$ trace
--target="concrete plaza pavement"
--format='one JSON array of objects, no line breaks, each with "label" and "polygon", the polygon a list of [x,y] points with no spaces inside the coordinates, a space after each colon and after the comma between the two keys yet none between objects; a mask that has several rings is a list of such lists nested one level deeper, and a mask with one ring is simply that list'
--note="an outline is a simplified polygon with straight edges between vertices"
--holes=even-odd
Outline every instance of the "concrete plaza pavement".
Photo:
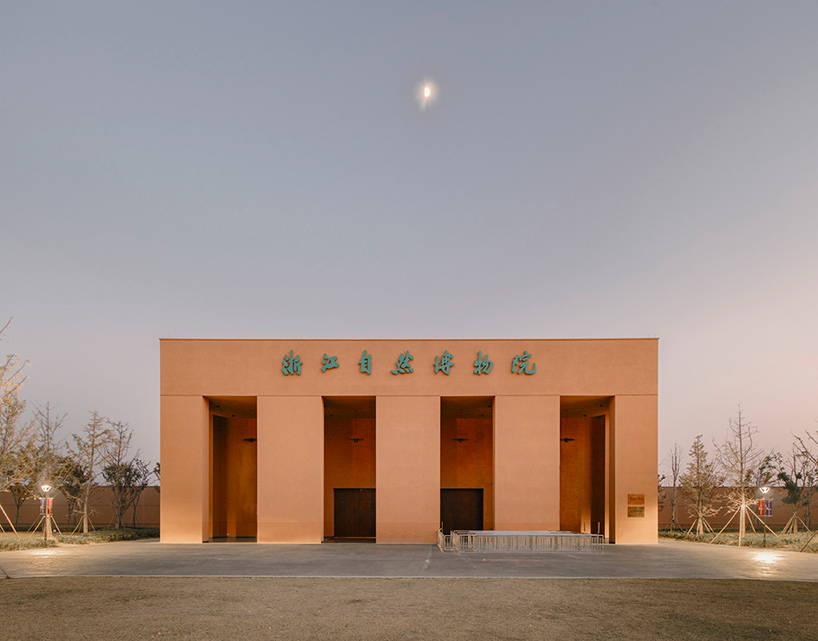
[{"label": "concrete plaza pavement", "polygon": [[84,545],[64,545],[60,547],[0,553],[0,565],[11,578],[85,576],[199,577],[321,577],[482,578],[684,578],[818,581],[818,554],[673,541],[662,541],[656,545],[609,545],[601,552],[489,553],[442,552],[434,545],[397,545],[362,543],[326,543],[318,545],[264,545],[249,543],[165,544],[153,540]]}]

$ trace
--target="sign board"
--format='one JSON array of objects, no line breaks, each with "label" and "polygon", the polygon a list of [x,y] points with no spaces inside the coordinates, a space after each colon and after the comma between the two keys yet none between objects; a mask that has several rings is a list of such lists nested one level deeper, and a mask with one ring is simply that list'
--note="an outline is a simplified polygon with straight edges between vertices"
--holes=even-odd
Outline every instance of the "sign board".
[{"label": "sign board", "polygon": [[645,494],[628,494],[628,518],[645,518]]}]

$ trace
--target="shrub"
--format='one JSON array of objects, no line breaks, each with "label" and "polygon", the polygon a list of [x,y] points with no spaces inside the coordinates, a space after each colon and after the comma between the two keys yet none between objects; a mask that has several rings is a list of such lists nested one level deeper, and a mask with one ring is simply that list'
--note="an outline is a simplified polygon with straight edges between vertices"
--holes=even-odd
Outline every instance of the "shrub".
[{"label": "shrub", "polygon": [[87,534],[65,534],[57,536],[57,540],[62,543],[71,544],[79,544],[100,543],[146,539],[151,538],[158,538],[159,534],[159,528],[121,528],[117,529],[102,529],[91,531]]},{"label": "shrub", "polygon": [[53,547],[57,546],[57,542],[53,540],[45,541],[43,538],[37,537],[24,536],[19,538],[11,536],[0,537],[0,550],[4,550],[9,551]]}]

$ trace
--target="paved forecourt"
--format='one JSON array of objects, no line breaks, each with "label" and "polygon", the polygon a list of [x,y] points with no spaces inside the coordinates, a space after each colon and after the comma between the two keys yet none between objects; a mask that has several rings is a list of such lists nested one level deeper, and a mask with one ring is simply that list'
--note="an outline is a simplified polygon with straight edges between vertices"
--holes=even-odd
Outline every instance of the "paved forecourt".
[{"label": "paved forecourt", "polygon": [[171,576],[278,577],[549,578],[686,578],[818,581],[818,555],[768,549],[743,548],[671,541],[664,541],[656,545],[608,545],[603,552],[503,553],[469,553],[441,552],[435,545],[394,545],[359,543],[328,543],[320,545],[264,545],[233,543],[212,543],[203,545],[163,544],[156,541],[137,541],[7,552],[0,553],[0,565],[11,578],[59,576]]}]

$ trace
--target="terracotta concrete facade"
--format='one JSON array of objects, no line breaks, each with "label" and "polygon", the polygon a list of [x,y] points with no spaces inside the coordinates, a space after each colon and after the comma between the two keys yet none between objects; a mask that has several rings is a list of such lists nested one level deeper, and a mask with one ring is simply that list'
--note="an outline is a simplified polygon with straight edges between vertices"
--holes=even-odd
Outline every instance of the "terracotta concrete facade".
[{"label": "terracotta concrete facade", "polygon": [[657,449],[658,339],[522,340],[216,340],[168,339],[160,341],[162,498],[160,519],[162,541],[198,543],[212,539],[253,537],[260,543],[319,543],[329,538],[363,538],[385,543],[432,543],[438,529],[561,530],[603,533],[618,544],[657,542]]}]

